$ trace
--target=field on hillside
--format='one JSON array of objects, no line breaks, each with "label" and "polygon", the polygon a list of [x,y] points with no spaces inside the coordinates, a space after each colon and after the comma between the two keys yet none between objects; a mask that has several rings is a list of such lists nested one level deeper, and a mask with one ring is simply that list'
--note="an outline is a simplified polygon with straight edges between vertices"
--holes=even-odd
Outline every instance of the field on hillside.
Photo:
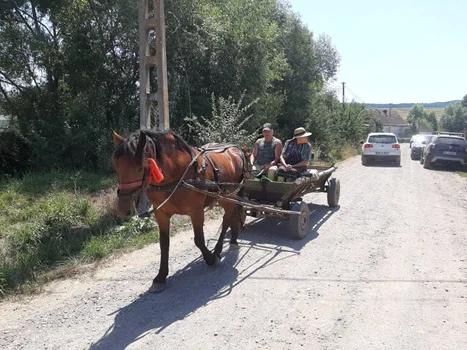
[{"label": "field on hillside", "polygon": [[[394,111],[398,113],[404,120],[407,120],[407,117],[409,112],[411,108],[393,108],[392,111]],[[444,108],[424,108],[424,110],[428,113],[434,111],[438,120],[439,120],[442,115],[444,111]]]}]

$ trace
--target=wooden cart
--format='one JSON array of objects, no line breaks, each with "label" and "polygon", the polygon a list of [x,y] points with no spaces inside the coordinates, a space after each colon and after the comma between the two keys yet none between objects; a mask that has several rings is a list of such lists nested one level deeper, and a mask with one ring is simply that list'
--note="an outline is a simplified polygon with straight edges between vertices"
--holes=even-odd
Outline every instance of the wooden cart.
[{"label": "wooden cart", "polygon": [[309,167],[309,175],[301,177],[292,182],[282,182],[270,181],[266,179],[248,179],[245,183],[246,196],[250,205],[255,203],[254,207],[245,206],[245,210],[247,215],[258,218],[275,218],[289,221],[289,231],[292,237],[299,239],[304,238],[309,231],[310,214],[307,203],[303,200],[303,196],[312,192],[326,192],[329,207],[335,207],[338,205],[340,193],[340,181],[336,178],[331,178],[332,173],[338,168],[334,165],[329,167],[315,166]]},{"label": "wooden cart", "polygon": [[[243,206],[247,215],[258,218],[275,218],[289,221],[289,229],[291,236],[297,239],[304,238],[309,231],[310,214],[307,203],[303,201],[303,196],[312,192],[326,192],[329,207],[334,207],[338,205],[340,193],[340,181],[336,178],[331,178],[331,174],[338,168],[334,164],[328,167],[318,166],[308,167],[310,175],[301,177],[292,182],[283,182],[271,181],[265,178],[259,179],[246,179],[244,184],[245,188],[245,197],[237,196],[237,191],[231,192],[225,192],[221,189],[238,188],[238,184],[218,183],[206,180],[187,180],[182,182],[183,188],[199,192],[218,199],[234,203]],[[166,186],[157,190],[174,191],[176,186]]]}]

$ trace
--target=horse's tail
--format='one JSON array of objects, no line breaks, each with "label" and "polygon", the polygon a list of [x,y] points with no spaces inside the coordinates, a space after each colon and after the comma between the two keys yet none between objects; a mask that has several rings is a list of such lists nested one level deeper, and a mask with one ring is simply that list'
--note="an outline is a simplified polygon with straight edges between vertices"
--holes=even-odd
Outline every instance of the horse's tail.
[{"label": "horse's tail", "polygon": [[[232,231],[236,232],[240,232],[243,228],[245,224],[246,218],[246,213],[242,205],[236,204],[231,217],[231,224],[230,226]],[[242,187],[238,193],[239,197],[243,198],[245,193],[245,187]]]}]

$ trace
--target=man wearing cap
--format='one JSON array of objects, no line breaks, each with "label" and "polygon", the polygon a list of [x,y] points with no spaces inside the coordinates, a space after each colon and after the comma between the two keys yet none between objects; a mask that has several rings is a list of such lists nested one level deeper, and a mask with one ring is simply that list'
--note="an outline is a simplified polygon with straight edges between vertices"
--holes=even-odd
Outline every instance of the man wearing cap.
[{"label": "man wearing cap", "polygon": [[308,141],[308,137],[312,134],[306,131],[304,127],[299,127],[294,130],[294,137],[291,139],[286,141],[283,151],[280,158],[280,169],[288,172],[299,173],[303,173],[307,171],[307,167],[311,158],[312,150],[312,146]]},{"label": "man wearing cap", "polygon": [[270,122],[263,125],[262,132],[263,138],[258,139],[255,144],[253,151],[250,157],[250,161],[253,171],[257,171],[263,169],[267,171],[267,175],[271,180],[275,180],[275,175],[278,169],[277,165],[281,156],[282,150],[282,143],[279,139],[274,137],[274,131]]}]

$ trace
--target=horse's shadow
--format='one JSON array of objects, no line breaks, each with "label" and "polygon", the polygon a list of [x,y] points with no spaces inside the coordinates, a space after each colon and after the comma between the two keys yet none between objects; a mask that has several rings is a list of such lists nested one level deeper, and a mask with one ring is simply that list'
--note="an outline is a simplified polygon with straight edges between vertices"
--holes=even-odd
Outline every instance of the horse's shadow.
[{"label": "horse's shadow", "polygon": [[178,271],[168,279],[168,286],[166,290],[156,294],[148,292],[143,293],[135,300],[126,306],[116,311],[114,323],[96,343],[91,344],[90,349],[99,350],[104,349],[121,350],[125,349],[131,344],[149,334],[158,334],[175,322],[184,319],[212,301],[228,296],[231,292],[238,277],[238,272],[234,264],[238,258],[238,251],[232,251],[225,255],[223,263],[214,268],[207,266],[202,258],[198,258],[189,263],[186,267]]},{"label": "horse's shadow", "polygon": [[[107,349],[118,350],[127,348],[131,344],[149,334],[158,334],[177,321],[182,320],[213,301],[229,296],[234,288],[260,270],[278,261],[298,254],[302,247],[319,236],[319,228],[338,208],[309,204],[311,214],[310,219],[310,228],[306,237],[301,240],[292,240],[287,231],[287,222],[270,219],[253,221],[248,224],[248,228],[240,233],[242,249],[229,251],[224,254],[222,263],[215,268],[207,267],[202,258],[197,258],[178,271],[168,279],[168,287],[164,292],[157,294],[146,292],[128,305],[116,311],[114,323],[99,340],[91,345],[90,349],[98,350]],[[239,273],[238,268],[251,249],[266,250],[262,258],[250,265],[246,269]]]}]

